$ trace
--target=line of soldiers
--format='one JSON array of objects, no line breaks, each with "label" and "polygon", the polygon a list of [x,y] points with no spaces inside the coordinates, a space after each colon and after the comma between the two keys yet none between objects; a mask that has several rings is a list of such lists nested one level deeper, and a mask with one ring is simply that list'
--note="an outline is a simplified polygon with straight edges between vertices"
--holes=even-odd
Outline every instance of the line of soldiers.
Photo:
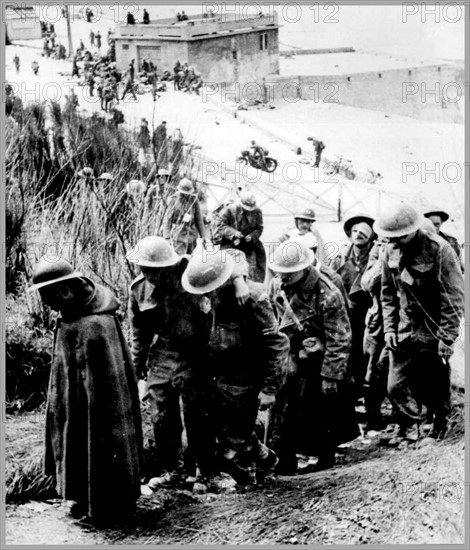
[{"label": "line of soldiers", "polygon": [[[242,487],[262,483],[267,473],[295,474],[299,453],[318,457],[316,471],[334,465],[336,446],[359,435],[353,406],[365,375],[357,343],[364,329],[355,325],[366,310],[364,302],[369,291],[382,314],[382,341],[389,353],[388,396],[396,411],[399,428],[397,437],[414,439],[422,422],[431,415],[433,424],[427,439],[434,441],[445,436],[450,408],[450,373],[448,360],[458,339],[463,310],[463,276],[456,253],[446,241],[424,226],[425,218],[412,207],[401,204],[383,213],[377,221],[359,215],[344,224],[352,245],[333,262],[345,288],[341,290],[323,268],[304,232],[284,240],[268,257],[267,266],[273,276],[267,286],[248,279],[249,266],[242,251],[197,248],[190,257],[177,255],[167,240],[153,235],[140,240],[127,256],[141,271],[130,287],[129,317],[131,330],[130,353],[116,317],[118,302],[109,290],[78,273],[63,258],[42,258],[35,268],[31,290],[39,290],[43,302],[60,312],[55,336],[46,421],[46,473],[56,476],[58,493],[73,503],[71,513],[101,520],[131,511],[140,490],[140,476],[153,477],[153,488],[176,476],[183,456],[185,482],[206,490],[217,490],[217,473],[226,471]],[[142,438],[139,398],[150,403],[156,451],[149,471],[143,473],[141,456]],[[256,420],[263,409],[272,420],[260,428]],[[376,338],[375,326],[367,323],[365,340]],[[383,355],[383,347],[368,357]],[[183,425],[186,433],[186,447],[182,442]],[[371,389],[375,379],[368,377]]]}]

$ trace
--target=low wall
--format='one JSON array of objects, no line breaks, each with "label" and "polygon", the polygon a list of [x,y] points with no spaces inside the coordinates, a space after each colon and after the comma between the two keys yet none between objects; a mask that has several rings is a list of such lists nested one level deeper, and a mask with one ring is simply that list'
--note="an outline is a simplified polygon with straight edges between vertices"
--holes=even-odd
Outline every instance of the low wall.
[{"label": "low wall", "polygon": [[295,102],[301,100],[342,104],[425,120],[450,123],[464,123],[464,68],[456,65],[433,65],[418,68],[389,70],[381,72],[356,73],[349,75],[316,75],[285,77],[274,75],[267,77],[264,86],[264,92],[259,99],[265,98],[269,101],[284,101]]},{"label": "low wall", "polygon": [[354,47],[339,47],[337,48],[327,48],[307,49],[303,49],[281,50],[280,53],[281,56],[290,56],[318,54],[335,53],[346,53],[355,52]]}]

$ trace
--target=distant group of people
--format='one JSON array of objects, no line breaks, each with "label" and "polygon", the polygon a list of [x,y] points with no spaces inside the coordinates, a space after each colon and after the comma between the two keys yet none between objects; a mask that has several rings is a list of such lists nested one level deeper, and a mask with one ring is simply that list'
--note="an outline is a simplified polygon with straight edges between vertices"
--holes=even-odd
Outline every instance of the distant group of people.
[{"label": "distant group of people", "polygon": [[203,84],[203,80],[201,75],[195,71],[193,67],[186,62],[182,64],[177,60],[173,68],[173,77],[174,89],[190,93],[194,92],[199,95]]},{"label": "distant group of people", "polygon": [[176,18],[177,22],[187,21],[189,19],[188,17],[185,13],[185,11],[180,12],[177,13]]}]

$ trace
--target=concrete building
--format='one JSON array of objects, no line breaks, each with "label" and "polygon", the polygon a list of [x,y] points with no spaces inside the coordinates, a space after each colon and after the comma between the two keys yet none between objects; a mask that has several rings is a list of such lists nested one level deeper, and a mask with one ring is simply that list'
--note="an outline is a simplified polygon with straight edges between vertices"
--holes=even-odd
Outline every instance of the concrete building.
[{"label": "concrete building", "polygon": [[5,6],[5,12],[6,32],[7,36],[10,41],[20,40],[37,39],[42,37],[41,30],[40,21],[34,7],[26,7],[22,4],[23,8],[16,5],[9,5]]},{"label": "concrete building", "polygon": [[117,65],[120,70],[126,70],[131,60],[135,59],[137,68],[145,57],[157,65],[159,75],[165,70],[171,71],[177,59],[182,63],[186,62],[202,75],[205,82],[229,83],[240,82],[260,82],[263,77],[279,73],[279,27],[276,15],[264,15],[243,19],[226,15],[222,17],[202,18],[198,16],[192,16],[186,21],[177,22],[173,19],[162,19],[150,24],[120,24],[115,27],[114,37],[116,41],[116,57]]}]

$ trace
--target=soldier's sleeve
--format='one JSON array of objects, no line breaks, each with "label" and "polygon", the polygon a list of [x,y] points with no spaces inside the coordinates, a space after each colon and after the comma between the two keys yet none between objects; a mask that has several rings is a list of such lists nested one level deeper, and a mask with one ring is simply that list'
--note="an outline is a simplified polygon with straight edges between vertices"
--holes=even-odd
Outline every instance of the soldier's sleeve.
[{"label": "soldier's sleeve", "polygon": [[206,239],[206,234],[205,227],[201,210],[199,201],[197,200],[196,200],[194,208],[195,208],[194,212],[195,218],[195,224],[198,231],[199,235],[202,239]]},{"label": "soldier's sleeve", "polygon": [[363,290],[375,294],[379,292],[381,287],[382,269],[380,254],[380,248],[376,245],[371,251],[367,265],[361,279],[361,285]]},{"label": "soldier's sleeve", "polygon": [[152,329],[142,321],[142,319],[135,296],[132,291],[130,292],[129,305],[130,337],[130,348],[131,356],[137,376],[140,379],[146,377],[146,363],[150,347],[153,337]]},{"label": "soldier's sleeve", "polygon": [[391,270],[388,263],[388,252],[386,251],[382,260],[381,285],[381,296],[383,320],[384,329],[384,333],[396,333],[398,328],[399,316],[399,302],[398,289]]},{"label": "soldier's sleeve", "polygon": [[323,325],[325,334],[325,342],[324,357],[321,372],[321,376],[327,378],[337,380],[341,380],[345,378],[347,373],[347,366],[350,352],[352,336],[350,322],[344,300],[339,291],[336,287],[326,294],[322,304]]},{"label": "soldier's sleeve", "polygon": [[263,222],[263,218],[261,210],[255,212],[255,217],[253,226],[252,230],[250,234],[254,243],[258,242],[260,238],[264,228]]},{"label": "soldier's sleeve", "polygon": [[223,211],[218,221],[219,229],[222,236],[231,241],[235,238],[238,233],[237,229],[233,227],[233,214],[232,210],[230,206],[227,206]]},{"label": "soldier's sleeve", "polygon": [[267,294],[264,291],[259,297],[253,301],[252,310],[262,343],[265,352],[264,379],[262,391],[267,394],[275,394],[281,386],[283,381],[283,373],[288,359],[290,346],[287,336],[279,331],[279,327]]},{"label": "soldier's sleeve", "polygon": [[461,320],[464,314],[464,281],[458,258],[452,247],[449,245],[440,248],[438,259],[438,275],[441,303],[441,315],[440,326],[438,332],[438,338],[448,344],[454,343],[459,336],[459,332]]}]

